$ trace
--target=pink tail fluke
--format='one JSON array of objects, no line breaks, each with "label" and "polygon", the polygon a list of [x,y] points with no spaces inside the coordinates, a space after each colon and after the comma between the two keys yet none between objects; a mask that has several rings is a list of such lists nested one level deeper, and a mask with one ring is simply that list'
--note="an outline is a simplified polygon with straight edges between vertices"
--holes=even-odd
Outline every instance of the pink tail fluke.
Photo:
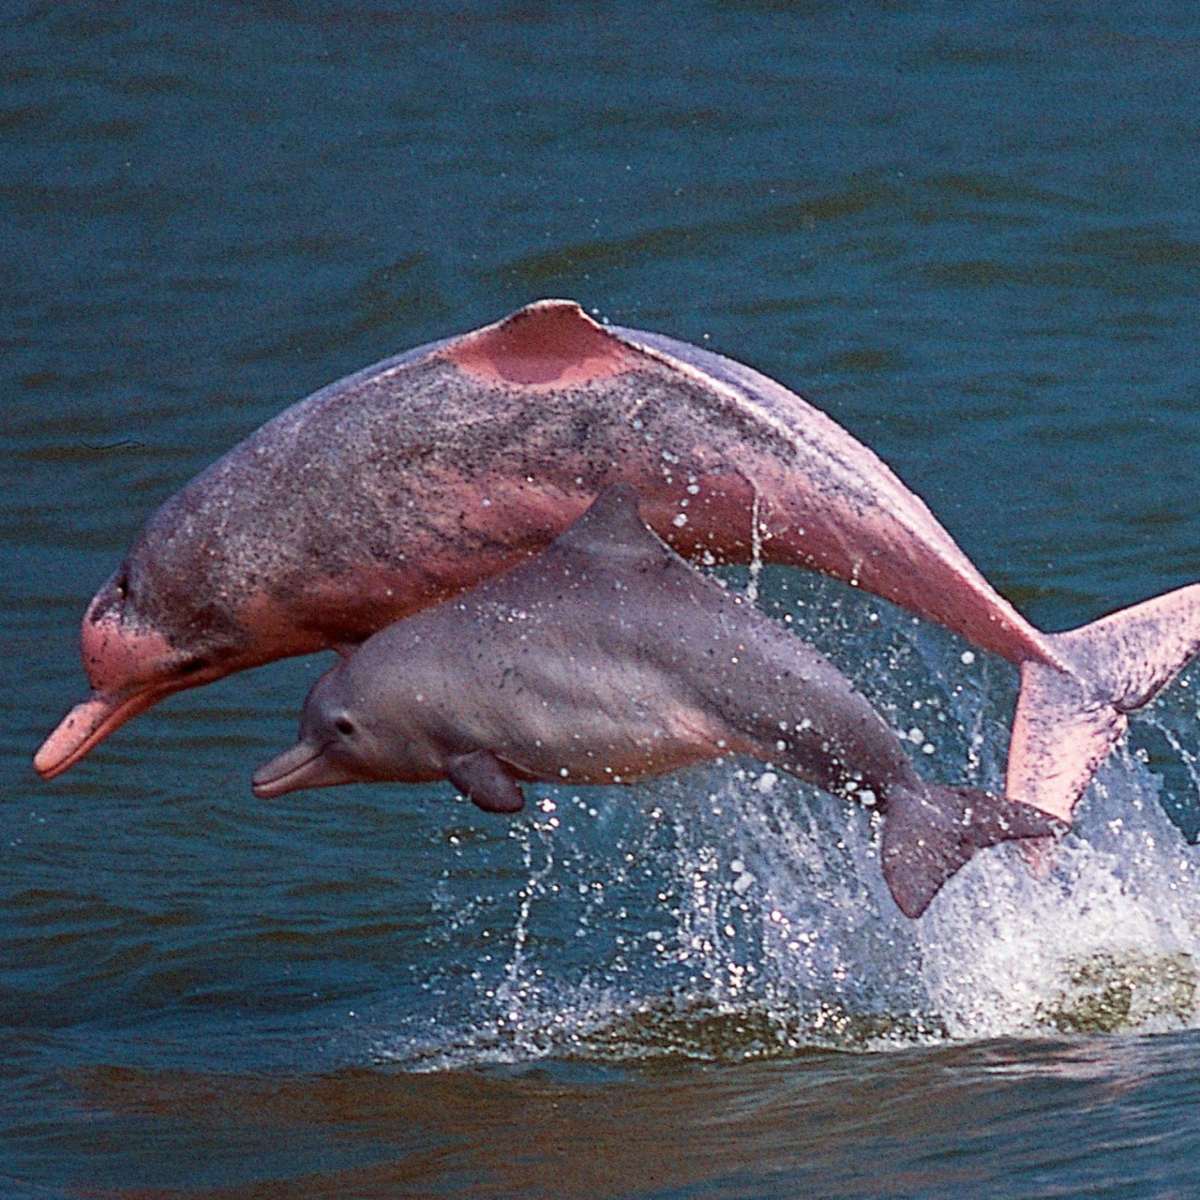
[{"label": "pink tail fluke", "polygon": [[1128,713],[1148,703],[1200,651],[1200,585],[1191,585],[1112,614],[1080,628],[1048,637],[1058,658],[1072,666],[1070,674],[1040,662],[1022,663],[1020,688],[1009,751],[1006,786],[1007,798],[1033,805],[1067,822],[1094,774],[1128,726]]}]

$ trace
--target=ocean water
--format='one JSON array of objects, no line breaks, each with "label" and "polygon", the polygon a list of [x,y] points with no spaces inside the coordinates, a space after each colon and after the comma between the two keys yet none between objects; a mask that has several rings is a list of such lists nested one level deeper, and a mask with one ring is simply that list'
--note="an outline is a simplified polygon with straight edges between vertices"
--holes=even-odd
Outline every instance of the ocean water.
[{"label": "ocean water", "polygon": [[[977,858],[914,924],[885,895],[870,818],[750,763],[698,770],[632,790],[539,788],[518,820],[489,818],[441,787],[336,789],[256,802],[249,772],[292,739],[299,704],[325,659],[294,659],[173,697],[119,732],[59,781],[39,782],[29,756],[84,686],[76,642],[81,611],[155,506],[269,415],[332,379],[417,343],[479,325],[539,296],[572,296],[605,320],[680,336],[751,363],[804,394],[880,453],[929,504],[985,574],[1040,627],[1062,629],[1200,576],[1194,483],[1200,422],[1200,223],[1196,137],[1200,20],[1193,5],[632,3],[608,5],[267,3],[8,5],[1,16],[1,264],[0,672],[0,1197],[394,1197],[1189,1197],[1200,1193],[1200,766],[1200,669],[1191,668],[1145,713],[1098,777],[1048,872],[1035,878],[1008,847]],[[1016,682],[1012,668],[856,590],[794,571],[728,572],[847,670],[937,777],[999,785]]]}]

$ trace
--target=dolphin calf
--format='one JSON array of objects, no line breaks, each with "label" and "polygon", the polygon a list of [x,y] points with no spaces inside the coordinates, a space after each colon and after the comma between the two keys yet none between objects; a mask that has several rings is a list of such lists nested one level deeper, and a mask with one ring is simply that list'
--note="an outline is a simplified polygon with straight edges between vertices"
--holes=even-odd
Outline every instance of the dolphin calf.
[{"label": "dolphin calf", "polygon": [[943,883],[979,849],[1006,840],[1052,835],[1064,826],[1037,809],[966,788],[927,783],[917,774],[899,741],[876,711],[827,660],[744,601],[689,566],[640,521],[632,488],[614,484],[541,555],[451,601],[380,630],[315,684],[305,703],[299,743],[255,772],[254,794],[267,799],[293,790],[359,781],[429,781],[447,778],[486,812],[512,813],[524,804],[519,780],[581,784],[630,783],[695,763],[740,754],[755,756],[839,796],[862,799],[883,811],[882,871],[900,910],[919,917]]},{"label": "dolphin calf", "polygon": [[392,621],[444,600],[547,546],[611,482],[634,484],[647,522],[681,554],[744,563],[760,543],[764,560],[826,571],[937,622],[1020,667],[1021,685],[1008,761],[1007,794],[1067,819],[1094,771],[1126,727],[1128,712],[1149,701],[1200,647],[1200,586],[1191,585],[1064,634],[1041,633],[995,592],[924,505],[872,452],[799,396],[749,367],[663,335],[600,325],[570,301],[545,299],[485,328],[414,349],[326,387],[268,422],[162,505],[85,612],[80,647],[92,694],[68,713],[35,755],[35,768],[47,779],[69,768],[116,728],[170,693],[281,657],[360,642]]}]

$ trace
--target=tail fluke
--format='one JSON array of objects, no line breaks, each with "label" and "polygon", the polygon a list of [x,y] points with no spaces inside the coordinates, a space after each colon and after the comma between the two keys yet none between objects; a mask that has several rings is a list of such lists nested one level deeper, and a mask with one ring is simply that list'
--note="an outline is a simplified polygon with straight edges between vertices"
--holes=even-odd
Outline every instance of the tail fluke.
[{"label": "tail fluke", "polygon": [[1118,612],[1075,630],[1047,637],[1057,658],[1069,667],[1069,672],[1036,662],[1024,662],[1008,760],[1005,794],[1069,822],[1074,808],[1094,774],[1127,727],[1127,714],[1149,702],[1200,650],[1200,585],[1191,585]]},{"label": "tail fluke", "polygon": [[1026,663],[1021,666],[1021,684],[1009,747],[1005,791],[1007,796],[1037,807],[1069,823],[1075,806],[1099,766],[1128,727],[1128,717],[1113,704],[1089,698],[1082,680],[1041,664]]},{"label": "tail fluke", "polygon": [[1052,837],[1064,832],[1066,826],[1058,820],[1026,804],[1001,799],[975,789],[928,784],[911,790],[893,789],[888,796],[884,822],[881,857],[883,876],[898,906],[907,917],[917,918],[924,912],[942,885],[970,860],[977,851],[1007,840]]}]

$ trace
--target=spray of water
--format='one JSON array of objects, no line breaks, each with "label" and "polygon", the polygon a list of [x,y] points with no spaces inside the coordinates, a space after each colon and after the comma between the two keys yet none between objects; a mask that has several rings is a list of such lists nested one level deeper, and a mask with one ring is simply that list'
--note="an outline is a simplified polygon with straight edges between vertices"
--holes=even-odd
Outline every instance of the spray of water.
[{"label": "spray of water", "polygon": [[760,522],[760,497],[757,487],[752,485],[751,528],[751,552],[745,596],[752,603],[757,603],[759,596],[759,587],[763,564],[762,552],[763,528]]},{"label": "spray of water", "polygon": [[[534,815],[511,827],[518,875],[512,888],[480,896],[469,872],[448,870],[435,895],[440,936],[476,955],[468,971],[427,981],[437,1021],[414,1017],[376,1039],[376,1053],[416,1068],[535,1059],[638,1060],[660,1056],[726,1060],[796,1055],[814,1046],[865,1049],[964,1039],[1183,1028],[1200,1023],[1200,855],[1164,812],[1162,781],[1136,737],[1104,766],[1048,870],[1036,878],[1012,845],[982,853],[946,886],[922,920],[911,923],[896,910],[879,873],[877,817],[755,763],[726,764],[627,790],[543,791]],[[870,695],[930,777],[1000,790],[1015,681],[1009,668],[859,592],[775,576],[765,606],[819,645]],[[1199,792],[1193,671],[1144,719],[1175,789]]]}]

